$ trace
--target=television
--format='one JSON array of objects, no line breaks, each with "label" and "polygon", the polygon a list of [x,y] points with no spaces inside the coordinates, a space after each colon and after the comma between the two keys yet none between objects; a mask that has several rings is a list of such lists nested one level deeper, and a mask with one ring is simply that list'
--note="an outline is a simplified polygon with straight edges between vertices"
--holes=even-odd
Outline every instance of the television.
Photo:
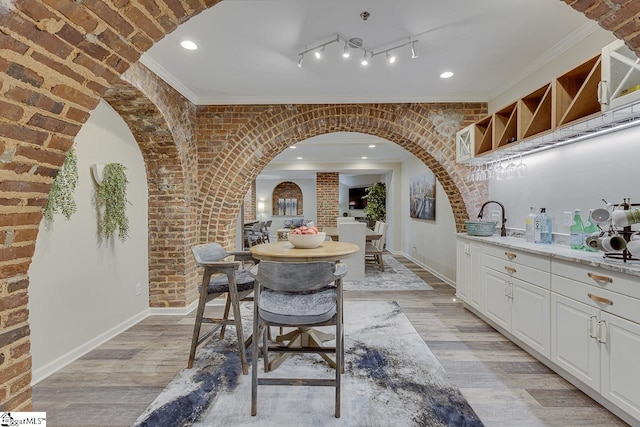
[{"label": "television", "polygon": [[349,188],[349,209],[360,209],[358,210],[364,209],[368,200],[361,198],[367,194],[368,187],[355,187],[353,188]]}]

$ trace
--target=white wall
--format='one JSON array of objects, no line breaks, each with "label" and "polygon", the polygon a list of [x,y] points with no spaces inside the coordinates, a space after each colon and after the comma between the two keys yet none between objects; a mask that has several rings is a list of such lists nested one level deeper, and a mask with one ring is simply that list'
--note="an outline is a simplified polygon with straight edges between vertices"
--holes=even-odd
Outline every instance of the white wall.
[{"label": "white wall", "polygon": [[[274,188],[285,180],[281,179],[256,179],[256,209],[258,201],[264,201],[265,205],[265,212],[261,215],[256,211],[256,218],[263,221],[273,220],[272,225],[270,228],[270,234],[275,236],[276,230],[282,228],[285,220],[292,217],[276,216],[272,216],[272,196]],[[286,181],[292,182],[298,185],[302,191],[303,195],[303,214],[297,217],[302,217],[305,219],[312,220],[317,223],[317,206],[316,183],[316,179],[287,179]]]},{"label": "white wall", "polygon": [[586,220],[589,208],[603,207],[603,198],[612,203],[619,203],[624,198],[631,198],[631,203],[640,203],[640,143],[640,126],[629,129],[541,152],[524,157],[528,175],[523,178],[499,181],[491,179],[489,183],[489,199],[501,201],[506,207],[507,228],[524,228],[524,219],[529,210],[529,206],[545,207],[554,220],[554,232],[569,234],[568,227],[562,225],[562,212],[579,208],[582,212],[582,219]]},{"label": "white wall", "polygon": [[[34,256],[30,269],[29,304],[34,383],[73,360],[121,329],[145,316],[148,309],[148,195],[144,162],[136,141],[123,120],[107,103],[101,101],[75,139],[78,161],[79,181],[75,196],[78,209],[68,222],[61,214],[55,216],[51,231],[41,223]],[[120,162],[127,168],[128,185],[127,197],[131,204],[127,208],[130,225],[130,239],[123,243],[116,238],[112,244],[99,244],[96,236],[97,224],[92,200],[95,185],[89,167],[96,163],[105,163]],[[135,283],[141,283],[141,296],[135,293]]]},{"label": "white wall", "polygon": [[456,228],[452,209],[447,195],[438,181],[436,187],[436,221],[421,220],[410,218],[409,207],[409,184],[411,178],[422,174],[430,170],[423,163],[414,157],[402,163],[402,196],[401,219],[394,222],[401,227],[402,242],[401,250],[420,264],[427,267],[442,278],[452,283],[455,282],[456,246],[455,238]]}]

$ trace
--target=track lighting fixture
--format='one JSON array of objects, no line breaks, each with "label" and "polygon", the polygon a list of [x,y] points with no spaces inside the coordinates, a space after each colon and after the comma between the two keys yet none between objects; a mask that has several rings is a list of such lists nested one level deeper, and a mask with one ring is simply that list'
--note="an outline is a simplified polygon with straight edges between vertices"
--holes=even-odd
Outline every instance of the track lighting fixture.
[{"label": "track lighting fixture", "polygon": [[367,66],[368,65],[367,52],[365,49],[364,53],[363,58],[361,62],[362,67],[363,66]]},{"label": "track lighting fixture", "polygon": [[388,52],[387,51],[386,55],[388,63],[391,64],[395,63],[396,59],[396,58],[395,54]]},{"label": "track lighting fixture", "polygon": [[336,33],[334,37],[326,41],[313,44],[311,47],[299,52],[299,56],[298,67],[301,68],[305,53],[313,52],[317,59],[322,58],[327,46],[335,43],[344,42],[342,53],[343,58],[349,58],[354,51],[362,50],[363,54],[361,65],[366,66],[376,55],[385,54],[388,64],[394,64],[397,59],[397,51],[406,46],[410,45],[411,59],[419,58],[415,47],[418,40],[414,40],[412,35],[407,41],[401,41],[385,49],[379,50],[372,49],[363,45],[362,39],[355,37],[349,38]]},{"label": "track lighting fixture", "polygon": [[349,46],[348,48],[348,43],[349,42],[345,41],[343,51],[343,55],[342,53],[343,58],[348,58],[350,57]]}]

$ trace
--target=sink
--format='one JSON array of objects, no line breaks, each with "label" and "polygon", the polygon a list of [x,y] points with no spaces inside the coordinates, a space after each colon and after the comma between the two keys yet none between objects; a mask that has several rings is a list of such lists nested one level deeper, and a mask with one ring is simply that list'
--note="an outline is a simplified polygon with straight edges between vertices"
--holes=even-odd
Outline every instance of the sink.
[{"label": "sink", "polygon": [[492,236],[494,233],[497,225],[497,221],[465,221],[465,227],[468,235],[475,236]]}]

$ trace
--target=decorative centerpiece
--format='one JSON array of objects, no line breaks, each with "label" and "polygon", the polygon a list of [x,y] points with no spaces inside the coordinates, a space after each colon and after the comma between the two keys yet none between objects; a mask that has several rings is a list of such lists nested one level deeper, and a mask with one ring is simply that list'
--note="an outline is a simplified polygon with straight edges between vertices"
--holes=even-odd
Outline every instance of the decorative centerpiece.
[{"label": "decorative centerpiece", "polygon": [[288,234],[288,240],[294,247],[306,249],[316,248],[320,246],[325,239],[327,233],[319,232],[315,226],[308,227],[306,226],[302,226],[291,230]]}]

